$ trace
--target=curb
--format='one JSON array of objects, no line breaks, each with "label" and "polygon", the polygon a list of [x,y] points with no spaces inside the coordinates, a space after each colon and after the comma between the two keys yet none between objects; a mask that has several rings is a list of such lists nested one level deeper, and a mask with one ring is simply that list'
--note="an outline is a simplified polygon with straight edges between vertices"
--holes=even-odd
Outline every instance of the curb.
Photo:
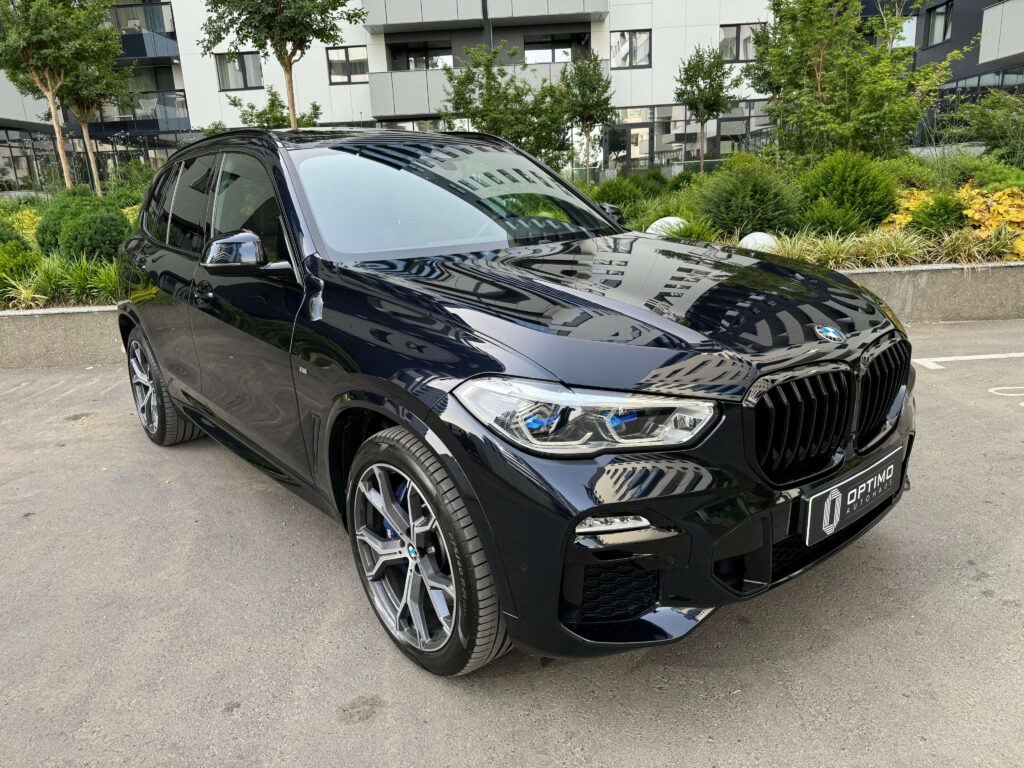
[{"label": "curb", "polygon": [[0,310],[0,369],[22,368],[71,367],[123,363],[124,355],[117,323],[117,308],[113,306],[91,306],[87,307],[64,307],[33,310]]}]

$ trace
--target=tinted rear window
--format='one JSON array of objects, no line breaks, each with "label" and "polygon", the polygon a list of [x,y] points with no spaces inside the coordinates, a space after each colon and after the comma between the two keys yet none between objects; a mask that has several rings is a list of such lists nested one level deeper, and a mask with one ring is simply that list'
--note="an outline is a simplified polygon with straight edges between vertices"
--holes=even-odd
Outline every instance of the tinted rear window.
[{"label": "tinted rear window", "polygon": [[216,167],[216,155],[208,155],[184,161],[173,198],[173,208],[171,214],[168,241],[169,245],[197,254],[201,253],[206,240],[206,213],[209,194],[212,190]]}]

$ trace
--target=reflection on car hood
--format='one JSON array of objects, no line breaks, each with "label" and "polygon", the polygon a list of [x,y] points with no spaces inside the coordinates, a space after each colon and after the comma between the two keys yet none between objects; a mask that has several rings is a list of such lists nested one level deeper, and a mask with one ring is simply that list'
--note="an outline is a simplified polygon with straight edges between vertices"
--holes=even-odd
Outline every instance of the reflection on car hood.
[{"label": "reflection on car hood", "polygon": [[[635,233],[619,236],[478,253],[365,261],[353,267],[428,293],[472,329],[526,355],[569,384],[669,392],[741,393],[758,372],[819,361],[850,358],[880,336],[895,326],[865,292],[842,275],[815,266],[752,251],[693,241],[669,240]],[[837,328],[848,337],[841,345],[819,339],[814,332],[816,323]]]}]

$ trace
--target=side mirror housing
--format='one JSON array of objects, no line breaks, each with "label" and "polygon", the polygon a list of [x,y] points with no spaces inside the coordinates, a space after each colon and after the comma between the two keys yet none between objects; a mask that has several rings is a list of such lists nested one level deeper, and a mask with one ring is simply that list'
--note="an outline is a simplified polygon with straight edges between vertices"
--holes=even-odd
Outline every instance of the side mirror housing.
[{"label": "side mirror housing", "polygon": [[240,231],[226,234],[211,240],[204,253],[202,263],[211,273],[240,274],[257,272],[267,265],[266,255],[260,237],[251,231]]},{"label": "side mirror housing", "polygon": [[625,228],[625,221],[621,210],[618,206],[608,203],[601,203],[599,206],[603,213],[614,223]]}]

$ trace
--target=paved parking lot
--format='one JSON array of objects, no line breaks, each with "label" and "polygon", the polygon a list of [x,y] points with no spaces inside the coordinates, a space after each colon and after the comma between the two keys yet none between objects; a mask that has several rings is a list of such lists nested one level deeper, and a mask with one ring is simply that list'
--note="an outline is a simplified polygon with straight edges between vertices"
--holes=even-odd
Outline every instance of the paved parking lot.
[{"label": "paved parking lot", "polygon": [[469,766],[481,765],[866,766],[1019,766],[1024,764],[1024,493],[1024,356],[950,361],[937,358],[1024,352],[1024,321],[923,326],[912,329],[918,366],[919,433],[912,471],[913,490],[891,516],[851,548],[800,580],[746,604],[725,608],[683,644],[596,660],[546,662],[514,653],[472,677],[438,680],[412,666],[384,637],[356,580],[346,537],[332,521],[209,440],[168,450],[150,445],[136,422],[122,368],[0,371],[0,766]]}]

